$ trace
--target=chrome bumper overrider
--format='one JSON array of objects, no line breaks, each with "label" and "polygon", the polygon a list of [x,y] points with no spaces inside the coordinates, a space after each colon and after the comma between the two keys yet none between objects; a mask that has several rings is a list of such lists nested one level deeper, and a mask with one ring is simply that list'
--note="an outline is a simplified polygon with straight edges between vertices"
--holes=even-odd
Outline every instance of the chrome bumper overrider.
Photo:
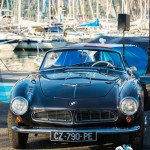
[{"label": "chrome bumper overrider", "polygon": [[28,133],[49,133],[53,131],[54,132],[94,132],[106,134],[124,133],[129,133],[138,131],[140,128],[140,126],[136,126],[128,128],[102,128],[86,129],[63,129],[65,130],[61,129],[56,129],[52,128],[54,129],[48,128],[29,128],[25,127],[27,128],[23,127],[25,128],[21,127],[21,128],[16,126],[12,126],[12,130],[17,131],[15,132]]}]

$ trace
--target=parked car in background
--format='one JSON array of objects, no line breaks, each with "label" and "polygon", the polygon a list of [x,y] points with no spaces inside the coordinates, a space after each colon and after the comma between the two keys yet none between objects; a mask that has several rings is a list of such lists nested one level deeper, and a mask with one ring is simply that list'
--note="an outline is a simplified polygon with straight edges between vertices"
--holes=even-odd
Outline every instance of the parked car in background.
[{"label": "parked car in background", "polygon": [[17,82],[11,92],[10,99],[10,109],[8,113],[8,129],[10,145],[14,148],[25,148],[28,140],[28,136],[30,133],[41,134],[50,134],[50,142],[88,142],[97,141],[98,144],[100,137],[114,134],[120,136],[129,135],[129,142],[134,150],[142,150],[143,143],[144,127],[145,120],[144,113],[144,103],[148,101],[145,97],[146,93],[142,79],[136,78],[136,67],[128,66],[121,54],[118,50],[121,46],[115,45],[85,44],[78,44],[50,50],[46,53],[38,73],[29,75],[29,76]]}]

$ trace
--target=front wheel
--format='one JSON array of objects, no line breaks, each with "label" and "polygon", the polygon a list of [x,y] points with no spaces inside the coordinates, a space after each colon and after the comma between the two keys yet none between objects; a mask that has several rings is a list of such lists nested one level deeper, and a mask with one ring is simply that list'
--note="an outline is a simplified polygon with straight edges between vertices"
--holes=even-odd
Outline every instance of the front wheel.
[{"label": "front wheel", "polygon": [[129,141],[131,145],[131,146],[133,149],[134,150],[142,150],[143,146],[143,142],[144,132],[144,117],[143,114],[139,121],[140,125],[140,127],[141,127],[139,131],[131,134],[130,136],[129,134]]},{"label": "front wheel", "polygon": [[13,131],[11,127],[18,124],[17,122],[16,124],[16,119],[15,115],[13,115],[10,111],[9,109],[8,113],[8,117],[7,121],[8,125],[8,135],[10,144],[13,148],[20,149],[20,148],[23,149],[25,148],[27,143],[28,137],[28,133],[21,133]]}]

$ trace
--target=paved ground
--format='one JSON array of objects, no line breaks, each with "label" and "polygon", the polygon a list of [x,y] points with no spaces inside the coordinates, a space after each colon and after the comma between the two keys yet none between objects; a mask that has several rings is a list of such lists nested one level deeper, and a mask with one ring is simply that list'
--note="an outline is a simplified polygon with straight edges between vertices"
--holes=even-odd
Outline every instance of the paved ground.
[{"label": "paved ground", "polygon": [[[101,139],[100,145],[99,147],[97,143],[68,143],[70,144],[62,143],[50,143],[49,136],[50,135],[46,136],[40,135],[37,137],[33,136],[35,135],[30,135],[29,137],[27,149],[50,149],[50,148],[54,150],[114,150],[116,146],[120,145],[120,143],[128,143],[127,137],[121,138],[111,138],[111,142],[104,140],[106,139]],[[9,108],[8,104],[4,103],[0,103],[0,149],[3,150],[11,150],[8,139],[7,132],[7,112]],[[3,82],[8,83],[12,83],[12,84],[19,79],[29,74],[30,73],[21,72],[23,73],[12,72],[14,73],[8,72],[1,72],[0,81]],[[150,150],[150,140],[149,142],[150,136],[150,111],[148,111],[144,113],[147,117],[148,123],[144,137],[144,146],[143,150]],[[116,145],[112,143],[115,142],[116,144]]]}]

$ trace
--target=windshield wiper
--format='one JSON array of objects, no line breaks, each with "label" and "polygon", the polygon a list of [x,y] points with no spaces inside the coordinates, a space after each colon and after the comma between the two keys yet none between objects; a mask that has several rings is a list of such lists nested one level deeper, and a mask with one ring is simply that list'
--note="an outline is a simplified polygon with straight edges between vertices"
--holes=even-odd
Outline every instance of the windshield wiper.
[{"label": "windshield wiper", "polygon": [[122,71],[124,70],[120,67],[114,66],[108,66],[108,67],[118,70],[122,70]]},{"label": "windshield wiper", "polygon": [[65,70],[67,68],[63,66],[54,66],[56,67],[53,66],[51,67],[45,68],[41,70],[42,72],[46,71],[57,70]]},{"label": "windshield wiper", "polygon": [[99,68],[89,67],[68,67],[63,71],[67,72],[71,72],[69,71],[74,72],[94,72],[92,71],[96,72],[99,72]]}]

